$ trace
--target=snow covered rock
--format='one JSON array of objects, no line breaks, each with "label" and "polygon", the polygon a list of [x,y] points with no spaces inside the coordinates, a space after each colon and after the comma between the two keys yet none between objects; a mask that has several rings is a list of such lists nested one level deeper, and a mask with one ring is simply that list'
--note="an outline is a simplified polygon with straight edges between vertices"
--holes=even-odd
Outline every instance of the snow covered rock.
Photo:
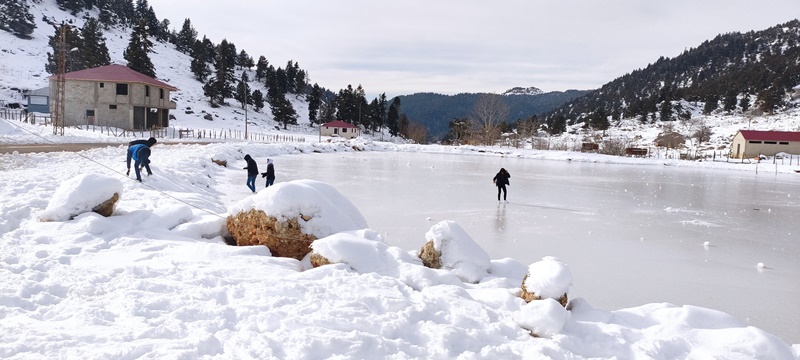
[{"label": "snow covered rock", "polygon": [[80,214],[92,211],[107,217],[112,215],[116,204],[122,194],[123,186],[121,181],[109,176],[98,174],[81,174],[61,183],[50,200],[47,207],[39,216],[42,221],[64,221],[69,220]]},{"label": "snow covered rock", "polygon": [[419,256],[425,266],[431,268],[442,268],[450,270],[464,282],[476,283],[486,276],[491,266],[491,261],[488,255],[466,232],[460,225],[453,221],[442,221],[433,226],[426,234],[427,241],[420,251]]},{"label": "snow covered rock", "polygon": [[346,264],[359,273],[376,272],[381,272],[381,268],[392,262],[388,253],[388,245],[382,242],[382,239],[378,233],[370,229],[365,229],[357,231],[341,232],[315,241],[311,244],[312,250],[309,256],[309,261],[313,267],[336,263],[342,263]]},{"label": "snow covered rock", "polygon": [[548,298],[541,301],[531,302],[521,307],[520,311],[514,318],[515,322],[522,327],[530,331],[532,336],[539,337],[551,337],[561,332],[569,316],[569,312],[557,301],[553,299]]},{"label": "snow covered rock", "polygon": [[547,256],[540,261],[531,264],[528,268],[528,272],[523,279],[521,286],[522,290],[522,299],[529,303],[534,300],[548,299],[556,299],[564,308],[568,300],[567,292],[572,283],[573,279],[570,270],[565,264],[555,257]]},{"label": "snow covered rock", "polygon": [[300,260],[310,252],[312,241],[340,232],[363,229],[367,227],[366,221],[357,209],[331,185],[322,182],[310,180],[298,180],[277,184],[266,189],[241,201],[230,208],[226,224],[229,231],[238,246],[253,245],[266,245],[274,256],[294,258]]}]

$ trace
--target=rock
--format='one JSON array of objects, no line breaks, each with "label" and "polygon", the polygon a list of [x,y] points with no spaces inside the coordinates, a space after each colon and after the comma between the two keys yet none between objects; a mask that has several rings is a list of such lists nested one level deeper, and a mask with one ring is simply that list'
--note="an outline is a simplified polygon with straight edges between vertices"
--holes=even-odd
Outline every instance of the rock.
[{"label": "rock", "polygon": [[[525,286],[525,282],[530,274],[526,274],[523,280],[521,285],[522,291],[521,298],[529,303],[535,300],[542,300],[547,298],[538,295],[534,292],[529,291]],[[568,294],[564,293],[563,295],[555,300],[559,302],[562,306],[566,307],[568,300]]]},{"label": "rock", "polygon": [[420,252],[419,257],[422,261],[424,266],[431,268],[437,269],[441,268],[441,252],[437,251],[434,247],[433,240],[430,240],[423,246]]},{"label": "rock", "polygon": [[311,252],[309,258],[311,264],[314,268],[325,265],[331,264],[331,263],[328,259],[321,255],[314,252]]},{"label": "rock", "polygon": [[109,217],[113,214],[115,206],[119,199],[120,198],[119,193],[114,193],[112,197],[92,209],[92,211],[101,215],[105,217]]},{"label": "rock", "polygon": [[274,256],[294,258],[300,260],[311,251],[310,245],[317,238],[313,235],[302,233],[297,218],[289,219],[283,222],[272,216],[268,216],[262,210],[251,209],[251,210],[227,217],[226,223],[228,230],[235,240],[238,246],[259,245],[266,245]]},{"label": "rock", "polygon": [[466,232],[457,222],[444,220],[436,224],[425,234],[427,242],[422,248],[418,256],[425,266],[432,268],[440,268],[449,270],[463,281],[470,283],[477,283],[488,274],[491,264],[489,256]]},{"label": "rock", "polygon": [[218,160],[211,158],[212,162],[220,166],[227,167],[227,161],[225,160]]},{"label": "rock", "polygon": [[566,307],[568,300],[568,290],[572,283],[572,276],[568,267],[558,259],[550,256],[546,256],[539,261],[530,265],[521,285],[521,298],[527,302],[545,299],[553,299],[559,302],[562,306]]},{"label": "rock", "polygon": [[237,245],[266,245],[274,256],[289,257],[300,260],[311,251],[310,246],[313,241],[341,232],[358,230],[367,228],[366,221],[357,209],[332,186],[322,182],[311,180],[295,180],[277,184],[245,198],[229,208],[229,216],[226,221],[228,230],[235,240]]},{"label": "rock", "polygon": [[206,113],[203,117],[205,120],[213,121],[213,117],[210,113]]},{"label": "rock", "polygon": [[104,216],[109,216],[113,214],[115,206],[122,194],[123,186],[121,181],[113,177],[100,174],[81,174],[62,182],[51,198],[46,209],[39,214],[39,218],[43,221],[65,221],[87,212],[96,212]]}]

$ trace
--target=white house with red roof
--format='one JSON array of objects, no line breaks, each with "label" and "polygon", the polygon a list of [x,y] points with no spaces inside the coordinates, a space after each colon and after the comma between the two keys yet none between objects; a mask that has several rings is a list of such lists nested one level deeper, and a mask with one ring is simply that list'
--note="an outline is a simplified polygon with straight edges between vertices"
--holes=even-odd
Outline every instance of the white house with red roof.
[{"label": "white house with red roof", "polygon": [[800,154],[800,132],[772,131],[740,130],[734,137],[731,146],[731,158],[752,158],[760,155],[773,156],[779,153]]},{"label": "white house with red roof", "polygon": [[[119,64],[114,64],[94,68],[65,73],[64,110],[65,126],[82,125],[95,125],[110,126],[126,129],[150,129],[156,127],[167,127],[169,122],[169,110],[176,109],[176,103],[170,100],[170,92],[179,90],[170,85]],[[56,76],[50,76],[50,98],[55,100],[57,91]]]},{"label": "white house with red roof", "polygon": [[320,136],[336,136],[351,139],[360,136],[360,129],[352,124],[340,120],[336,120],[321,125],[320,130]]}]

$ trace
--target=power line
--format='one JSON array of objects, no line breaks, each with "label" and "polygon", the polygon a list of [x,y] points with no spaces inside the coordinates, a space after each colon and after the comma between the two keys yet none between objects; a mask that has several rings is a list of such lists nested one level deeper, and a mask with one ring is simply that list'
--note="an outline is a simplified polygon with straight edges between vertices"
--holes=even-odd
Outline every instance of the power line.
[{"label": "power line", "polygon": [[[141,181],[142,185],[165,196],[199,210],[218,217],[222,219],[227,219],[218,214],[185,201],[153,187]],[[73,152],[66,148],[61,145],[63,143],[58,143],[50,140],[40,135],[30,131],[19,125],[6,119],[1,119],[8,123],[29,134],[37,137],[48,143],[58,147],[67,152]],[[107,165],[89,157],[79,152],[74,152],[77,155],[102,167],[127,179],[129,179],[128,175],[124,175],[120,172]]]}]

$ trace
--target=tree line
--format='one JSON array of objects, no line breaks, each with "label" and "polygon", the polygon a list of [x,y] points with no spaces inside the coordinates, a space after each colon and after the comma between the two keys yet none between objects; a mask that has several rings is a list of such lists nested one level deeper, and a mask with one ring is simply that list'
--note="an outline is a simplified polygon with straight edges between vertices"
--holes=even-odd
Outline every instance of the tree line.
[{"label": "tree line", "polygon": [[568,125],[581,124],[592,129],[603,130],[624,118],[636,118],[645,123],[683,119],[688,120],[691,115],[685,104],[696,103],[701,105],[705,114],[720,112],[729,113],[757,113],[770,114],[790,104],[789,100],[794,88],[800,83],[800,21],[793,20],[761,31],[740,32],[721,34],[695,48],[688,49],[674,59],[660,57],[656,62],[618,78],[589,93],[543,115],[543,123],[548,132],[555,134],[563,133]]},{"label": "tree line", "polygon": [[[285,67],[274,66],[261,54],[256,62],[244,49],[238,50],[233,42],[224,39],[216,45],[205,35],[200,38],[190,19],[186,17],[179,31],[170,30],[170,20],[160,20],[146,0],[57,0],[59,7],[76,15],[84,11],[96,9],[100,15],[96,18],[88,17],[80,29],[70,24],[56,24],[51,21],[55,31],[49,42],[52,51],[47,54],[46,72],[53,74],[57,72],[57,58],[60,51],[65,51],[67,71],[76,71],[110,64],[103,31],[112,27],[131,27],[131,35],[123,54],[129,68],[155,78],[157,74],[150,58],[154,41],[173,44],[177,50],[191,56],[190,69],[196,80],[202,83],[203,92],[212,107],[228,106],[227,99],[231,99],[243,107],[248,105],[258,112],[268,106],[275,120],[285,127],[297,123],[298,116],[289,98],[293,96],[308,101],[308,117],[312,124],[318,125],[335,120],[342,120],[359,126],[367,132],[387,130],[393,136],[415,136],[416,140],[423,141],[427,138],[425,127],[411,121],[400,111],[400,99],[388,100],[384,93],[368,102],[363,88],[359,85],[354,88],[350,85],[336,93],[309,81],[309,74],[296,62],[289,60]],[[62,50],[59,35],[63,29],[66,42]],[[12,1],[27,5],[23,0],[0,0],[4,2]]]}]

